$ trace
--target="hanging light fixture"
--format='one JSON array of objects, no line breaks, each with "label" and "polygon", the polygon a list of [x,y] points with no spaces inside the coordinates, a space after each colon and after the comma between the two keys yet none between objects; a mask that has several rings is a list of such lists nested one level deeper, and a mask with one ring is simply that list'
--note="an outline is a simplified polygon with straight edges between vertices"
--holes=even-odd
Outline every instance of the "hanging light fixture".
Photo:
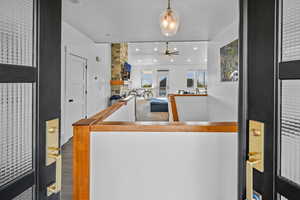
[{"label": "hanging light fixture", "polygon": [[171,9],[170,2],[170,0],[168,0],[168,8],[161,14],[160,19],[160,26],[162,34],[168,37],[173,36],[177,33],[179,25],[179,17],[175,11]]}]

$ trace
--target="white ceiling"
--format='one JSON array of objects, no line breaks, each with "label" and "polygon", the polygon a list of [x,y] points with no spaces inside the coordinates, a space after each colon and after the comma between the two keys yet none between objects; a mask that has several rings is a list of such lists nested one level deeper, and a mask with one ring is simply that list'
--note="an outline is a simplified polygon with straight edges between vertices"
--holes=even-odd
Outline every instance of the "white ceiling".
[{"label": "white ceiling", "polygon": [[[127,42],[144,41],[165,41],[166,39],[176,41],[210,40],[214,36],[223,29],[238,19],[238,0],[171,0],[172,6],[179,14],[181,23],[177,35],[171,38],[166,38],[160,33],[159,22],[159,17],[162,11],[166,8],[167,0],[63,0],[63,19],[68,23],[76,28],[88,36],[96,42],[118,42],[123,41]],[[72,3],[78,1],[80,3]]]},{"label": "white ceiling", "polygon": [[128,59],[129,63],[135,66],[167,66],[178,65],[182,66],[195,65],[199,66],[199,68],[206,68],[207,64],[207,42],[170,42],[169,47],[171,51],[178,50],[181,55],[167,56],[163,54],[166,49],[166,43],[158,42],[148,42],[146,43],[129,43],[128,52]]}]

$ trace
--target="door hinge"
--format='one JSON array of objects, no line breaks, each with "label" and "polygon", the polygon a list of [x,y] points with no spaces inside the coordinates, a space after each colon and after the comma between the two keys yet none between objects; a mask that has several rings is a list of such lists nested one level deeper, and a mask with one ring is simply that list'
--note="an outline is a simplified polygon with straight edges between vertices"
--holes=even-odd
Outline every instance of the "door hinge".
[{"label": "door hinge", "polygon": [[85,67],[87,70],[87,65]]},{"label": "door hinge", "polygon": [[87,94],[87,90],[86,89],[85,94]]}]

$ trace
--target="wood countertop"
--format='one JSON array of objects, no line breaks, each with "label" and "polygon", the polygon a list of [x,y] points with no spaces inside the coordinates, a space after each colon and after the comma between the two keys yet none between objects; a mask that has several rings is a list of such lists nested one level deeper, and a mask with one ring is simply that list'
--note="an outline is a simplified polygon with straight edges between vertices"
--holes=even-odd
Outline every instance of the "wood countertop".
[{"label": "wood countertop", "polygon": [[97,132],[136,132],[225,132],[223,133],[230,132],[236,132],[238,131],[236,122],[169,122],[114,122],[99,122],[92,125],[90,130]]}]

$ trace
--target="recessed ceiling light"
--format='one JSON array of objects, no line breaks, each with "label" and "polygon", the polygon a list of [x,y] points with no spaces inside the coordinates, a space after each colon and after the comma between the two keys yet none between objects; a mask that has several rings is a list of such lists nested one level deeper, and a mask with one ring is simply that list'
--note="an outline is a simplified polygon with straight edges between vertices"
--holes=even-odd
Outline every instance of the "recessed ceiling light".
[{"label": "recessed ceiling light", "polygon": [[204,60],[206,63],[208,61],[206,57]]},{"label": "recessed ceiling light", "polygon": [[175,47],[174,50],[175,51],[179,50]]},{"label": "recessed ceiling light", "polygon": [[136,61],[139,63],[141,63],[143,61],[139,59],[139,60]]},{"label": "recessed ceiling light", "polygon": [[188,57],[187,62],[191,62],[191,59],[189,58]]},{"label": "recessed ceiling light", "polygon": [[193,50],[196,50],[194,51],[198,50],[198,47],[194,47]]},{"label": "recessed ceiling light", "polygon": [[174,62],[174,59],[170,59],[170,62]]},{"label": "recessed ceiling light", "polygon": [[157,60],[158,59],[153,59],[153,63],[154,61],[156,64]]},{"label": "recessed ceiling light", "polygon": [[140,49],[138,48],[136,48],[136,52],[140,51]]},{"label": "recessed ceiling light", "polygon": [[158,51],[158,50],[157,46],[155,49],[154,47],[154,51]]}]

